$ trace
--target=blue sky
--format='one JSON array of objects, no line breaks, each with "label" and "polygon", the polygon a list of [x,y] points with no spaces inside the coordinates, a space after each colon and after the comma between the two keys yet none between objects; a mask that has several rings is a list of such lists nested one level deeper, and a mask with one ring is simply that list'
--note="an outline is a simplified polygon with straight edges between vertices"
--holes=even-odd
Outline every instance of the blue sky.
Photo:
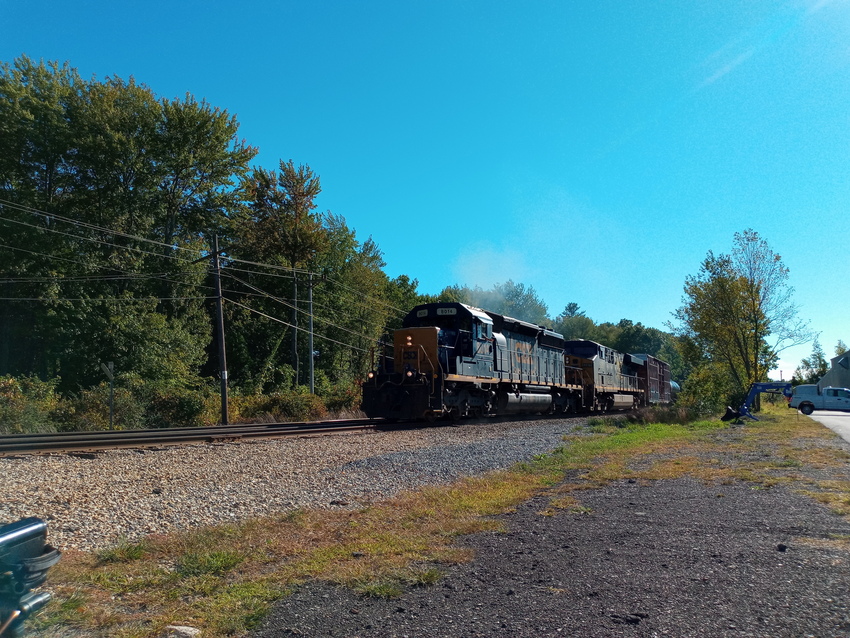
[{"label": "blue sky", "polygon": [[[696,273],[708,251],[729,252],[734,233],[751,227],[763,235],[789,268],[801,316],[811,321],[828,356],[839,338],[849,343],[846,247],[850,228],[850,3],[843,1],[547,1],[225,2],[221,1],[27,2],[0,0],[0,60],[9,61],[20,55],[69,62],[85,76],[133,76],[165,98],[192,94],[238,116],[241,136],[261,150],[256,163],[274,169],[280,159],[309,164],[323,179],[319,207],[344,216],[362,240],[371,235],[385,254],[388,275],[417,278],[420,292],[435,293],[451,283],[488,286],[509,279],[533,286],[555,316],[572,301],[598,322],[627,318],[662,329],[681,300],[685,276]],[[785,351],[780,368],[787,379],[811,345]]]}]

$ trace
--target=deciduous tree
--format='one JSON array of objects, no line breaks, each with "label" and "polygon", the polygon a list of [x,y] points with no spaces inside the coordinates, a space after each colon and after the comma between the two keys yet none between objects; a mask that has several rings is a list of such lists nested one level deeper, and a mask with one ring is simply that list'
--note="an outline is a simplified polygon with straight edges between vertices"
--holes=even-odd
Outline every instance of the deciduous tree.
[{"label": "deciduous tree", "polygon": [[793,381],[799,384],[812,384],[816,383],[829,371],[830,365],[826,359],[825,354],[818,340],[814,340],[813,349],[811,355],[807,358],[802,359],[793,376]]},{"label": "deciduous tree", "polygon": [[806,323],[798,318],[796,305],[792,302],[793,289],[788,285],[789,271],[780,258],[755,231],[749,229],[734,235],[732,254],[715,255],[710,250],[697,275],[686,277],[683,304],[674,314],[677,322],[671,326],[678,335],[686,337],[696,346],[696,353],[701,361],[721,365],[737,392],[744,393],[751,382],[766,380],[768,372],[777,359],[778,353],[788,347],[810,341],[811,334]]}]

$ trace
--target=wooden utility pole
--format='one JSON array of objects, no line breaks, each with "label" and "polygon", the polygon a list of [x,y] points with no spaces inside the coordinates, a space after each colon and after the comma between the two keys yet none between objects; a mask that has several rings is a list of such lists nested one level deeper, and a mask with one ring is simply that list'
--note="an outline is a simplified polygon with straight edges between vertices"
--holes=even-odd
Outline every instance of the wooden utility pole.
[{"label": "wooden utility pole", "polygon": [[213,244],[213,269],[215,290],[217,303],[216,306],[217,312],[216,331],[220,372],[221,394],[221,425],[228,425],[229,421],[228,416],[228,394],[227,383],[228,377],[226,359],[223,307],[223,299],[221,287],[220,274],[219,247],[217,234],[215,234]]},{"label": "wooden utility pole", "polygon": [[308,347],[310,363],[309,368],[309,386],[311,395],[315,393],[314,372],[314,361],[315,357],[314,352],[314,346],[313,337],[314,333],[313,314],[313,299],[312,295],[313,291],[313,283],[312,272],[309,275],[308,293],[309,315],[309,334]]}]

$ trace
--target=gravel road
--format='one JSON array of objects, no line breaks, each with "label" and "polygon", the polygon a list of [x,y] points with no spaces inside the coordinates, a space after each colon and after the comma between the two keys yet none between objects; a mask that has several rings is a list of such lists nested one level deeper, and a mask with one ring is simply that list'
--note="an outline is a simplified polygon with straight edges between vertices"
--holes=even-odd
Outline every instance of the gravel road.
[{"label": "gravel road", "polygon": [[[367,599],[325,583],[311,583],[281,602],[254,638],[293,636],[365,638],[480,638],[485,637],[540,638],[558,636],[588,638],[672,636],[678,638],[847,638],[850,634],[850,523],[792,487],[768,487],[742,482],[710,485],[688,478],[662,481],[620,481],[606,487],[577,493],[582,505],[578,512],[558,511],[554,516],[543,516],[549,502],[541,496],[503,517],[506,532],[476,534],[461,541],[475,550],[473,563],[449,568],[437,585],[412,589],[396,600]],[[815,466],[799,468],[800,488],[810,478],[834,478],[850,484],[848,467],[828,470]],[[850,451],[850,445],[825,431],[824,438],[811,440],[806,445]],[[721,466],[738,453],[731,430],[728,450],[714,458]]]},{"label": "gravel road", "polygon": [[580,495],[588,514],[539,515],[547,502],[536,498],[505,518],[508,532],[476,534],[464,540],[477,556],[471,564],[451,568],[435,586],[413,589],[397,600],[364,599],[345,589],[313,583],[281,602],[256,638],[292,636],[364,638],[463,638],[488,637],[537,638],[564,636],[588,638],[673,636],[678,638],[763,637],[847,637],[850,633],[848,549],[829,542],[830,535],[850,535],[850,524],[808,499],[782,488],[755,490],[745,484],[709,486],[687,479],[642,484],[622,482]]},{"label": "gravel road", "polygon": [[[506,532],[473,535],[461,541],[475,550],[472,563],[449,568],[435,586],[411,589],[398,600],[368,599],[323,583],[311,583],[281,602],[254,638],[285,636],[343,637],[548,637],[788,637],[847,638],[850,634],[850,550],[850,524],[810,498],[783,486],[764,489],[745,483],[709,485],[690,479],[648,482],[619,481],[603,489],[582,491],[580,512],[557,511],[552,517],[540,514],[547,504],[543,498],[532,500],[505,517]],[[161,449],[0,459],[0,521],[34,514],[49,521],[51,541],[62,549],[94,549],[156,531],[170,531],[306,506],[356,507],[409,488],[506,466],[554,448],[581,420],[495,422],[420,430]],[[850,445],[827,434],[810,444],[850,451]],[[850,482],[847,467],[837,477]]]}]

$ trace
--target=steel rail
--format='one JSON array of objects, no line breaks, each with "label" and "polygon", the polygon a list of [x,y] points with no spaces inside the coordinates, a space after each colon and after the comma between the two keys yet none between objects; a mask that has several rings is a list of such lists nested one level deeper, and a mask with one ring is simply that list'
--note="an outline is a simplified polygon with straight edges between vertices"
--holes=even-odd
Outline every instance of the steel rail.
[{"label": "steel rail", "polygon": [[373,430],[387,422],[377,419],[354,419],[309,423],[280,423],[135,430],[116,430],[58,433],[0,435],[0,456],[37,453],[93,451],[120,448],[152,447],[207,442],[220,442],[304,435],[312,435]]}]

